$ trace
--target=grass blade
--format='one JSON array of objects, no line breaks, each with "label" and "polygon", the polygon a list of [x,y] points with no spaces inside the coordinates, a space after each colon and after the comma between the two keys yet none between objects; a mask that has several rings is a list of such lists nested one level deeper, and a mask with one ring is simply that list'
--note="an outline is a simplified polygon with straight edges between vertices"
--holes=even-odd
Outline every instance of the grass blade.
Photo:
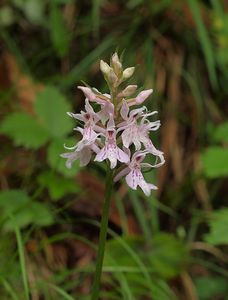
[{"label": "grass blade", "polygon": [[69,75],[64,76],[66,77],[64,78],[61,76],[59,80],[59,84],[63,87],[67,87],[70,86],[76,82],[87,72],[88,72],[89,66],[101,55],[108,49],[112,46],[113,42],[113,37],[108,37],[110,38],[105,39],[101,44],[90,53],[79,63],[73,68],[69,74]]},{"label": "grass blade", "polygon": [[2,278],[1,279],[2,283],[4,287],[9,294],[11,296],[12,300],[19,300],[18,296],[17,295],[12,288],[8,281]]},{"label": "grass blade", "polygon": [[148,242],[149,241],[151,240],[151,233],[149,229],[148,223],[145,217],[145,214],[144,209],[142,206],[141,202],[138,198],[137,193],[134,192],[136,191],[129,190],[130,198],[132,202],[135,213],[140,225],[143,232]]},{"label": "grass blade", "polygon": [[151,216],[150,220],[152,231],[152,233],[157,233],[159,230],[159,223],[158,208],[156,204],[155,203],[156,199],[152,196],[151,195],[148,199],[148,205],[150,210],[150,214]]},{"label": "grass blade", "polygon": [[202,49],[204,53],[208,70],[211,83],[214,88],[218,88],[217,87],[216,64],[213,52],[212,45],[205,26],[202,19],[198,2],[195,0],[188,0],[189,5],[193,15],[196,25],[200,41]]},{"label": "grass blade", "polygon": [[48,285],[60,295],[64,298],[60,298],[62,299],[71,300],[76,300],[65,291],[59,287],[55,286],[54,284],[48,283]]},{"label": "grass blade", "polygon": [[92,19],[94,34],[96,38],[99,36],[100,19],[100,7],[103,1],[104,0],[95,0],[93,1],[92,10]]},{"label": "grass blade", "polygon": [[128,221],[127,216],[125,210],[124,203],[123,205],[123,200],[120,196],[120,195],[117,194],[116,199],[117,197],[116,202],[116,204],[120,218],[121,226],[123,233],[123,234],[128,235]]},{"label": "grass blade", "polygon": [[23,242],[22,238],[21,233],[18,226],[17,225],[14,221],[14,219],[12,215],[10,217],[14,225],[14,227],[16,238],[18,250],[19,256],[20,265],[21,269],[23,283],[25,295],[26,300],[30,300],[29,293],[29,289],[27,272],[26,268],[25,257],[23,246]]}]

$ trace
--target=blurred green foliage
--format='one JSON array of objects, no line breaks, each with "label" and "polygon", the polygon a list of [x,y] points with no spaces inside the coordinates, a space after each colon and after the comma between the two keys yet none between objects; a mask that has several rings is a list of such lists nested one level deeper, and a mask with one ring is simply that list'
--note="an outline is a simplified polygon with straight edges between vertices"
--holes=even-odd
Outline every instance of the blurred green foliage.
[{"label": "blurred green foliage", "polygon": [[48,207],[46,203],[41,203],[34,201],[26,195],[27,194],[20,190],[11,190],[7,191],[0,192],[0,206],[2,210],[2,214],[1,219],[3,223],[3,230],[14,230],[14,226],[12,223],[11,217],[13,216],[13,222],[20,228],[33,224],[39,226],[45,226],[53,224],[54,220],[53,215]]},{"label": "blurred green foliage", "polygon": [[[227,241],[228,217],[225,178],[228,173],[228,152],[227,148],[228,126],[226,122],[228,86],[228,17],[226,4],[222,1],[170,0],[155,1],[135,0],[122,1],[24,0],[11,0],[0,3],[0,31],[2,44],[1,54],[10,54],[13,58],[3,68],[4,58],[0,62],[1,132],[2,158],[0,166],[0,220],[1,228],[0,263],[1,299],[29,300],[31,295],[36,299],[89,299],[89,290],[94,267],[94,251],[97,240],[97,223],[90,220],[99,218],[100,197],[99,190],[104,181],[103,167],[93,164],[82,171],[77,162],[70,171],[58,154],[65,151],[63,145],[73,146],[78,138],[73,135],[74,122],[66,115],[66,111],[80,111],[84,101],[74,87],[82,80],[104,92],[108,90],[99,74],[98,59],[107,57],[118,48],[120,52],[125,49],[124,60],[127,66],[137,65],[135,83],[154,88],[153,101],[148,103],[148,109],[160,111],[164,130],[160,137],[152,136],[155,143],[160,139],[167,161],[162,174],[148,173],[144,175],[152,181],[158,179],[160,193],[147,199],[139,192],[127,192],[123,185],[115,187],[113,198],[117,212],[111,213],[109,239],[107,243],[102,290],[102,299],[145,300],[195,299],[204,300],[227,299]],[[21,83],[22,79],[30,82],[28,91]],[[35,87],[38,82],[42,84],[38,92]]]}]

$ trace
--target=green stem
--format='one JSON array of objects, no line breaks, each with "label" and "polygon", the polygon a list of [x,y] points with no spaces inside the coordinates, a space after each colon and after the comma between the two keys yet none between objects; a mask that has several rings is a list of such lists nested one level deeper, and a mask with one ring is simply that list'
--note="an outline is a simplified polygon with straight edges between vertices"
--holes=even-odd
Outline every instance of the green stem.
[{"label": "green stem", "polygon": [[103,261],[104,256],[105,244],[106,240],[108,223],[109,211],[111,197],[113,182],[113,172],[108,165],[106,182],[105,195],[102,213],[100,232],[99,241],[99,245],[96,264],[95,276],[93,285],[92,289],[92,293],[91,300],[97,300],[99,296],[101,278]]}]

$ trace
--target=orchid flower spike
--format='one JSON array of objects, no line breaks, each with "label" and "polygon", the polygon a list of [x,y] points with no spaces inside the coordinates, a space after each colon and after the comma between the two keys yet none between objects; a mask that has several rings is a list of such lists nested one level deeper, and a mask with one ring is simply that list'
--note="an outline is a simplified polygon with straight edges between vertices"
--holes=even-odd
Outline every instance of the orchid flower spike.
[{"label": "orchid flower spike", "polygon": [[[85,108],[79,113],[68,112],[67,114],[80,123],[73,129],[81,134],[81,139],[72,147],[63,146],[70,151],[60,155],[66,159],[66,167],[71,168],[75,160],[79,161],[81,166],[85,166],[92,160],[98,162],[106,161],[112,169],[119,168],[113,181],[117,181],[124,177],[127,184],[133,190],[141,188],[145,195],[149,196],[152,190],[156,190],[158,188],[151,183],[146,182],[143,175],[144,170],[150,168],[157,168],[165,163],[164,155],[162,151],[156,149],[149,135],[160,128],[160,120],[151,120],[158,111],[154,111],[150,112],[145,105],[141,106],[152,93],[152,89],[143,90],[137,94],[137,85],[132,84],[121,87],[132,76],[135,71],[135,67],[123,68],[123,63],[116,52],[112,56],[109,64],[102,60],[100,62],[100,69],[110,89],[109,93],[101,93],[97,89],[86,86],[78,86],[85,96]],[[143,162],[146,156],[155,157],[155,163],[152,164]]]}]

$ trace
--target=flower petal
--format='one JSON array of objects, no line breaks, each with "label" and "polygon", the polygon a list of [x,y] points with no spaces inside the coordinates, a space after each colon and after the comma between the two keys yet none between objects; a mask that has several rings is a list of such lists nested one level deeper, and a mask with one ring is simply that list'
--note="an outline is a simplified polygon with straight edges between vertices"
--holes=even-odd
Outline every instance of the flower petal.
[{"label": "flower petal", "polygon": [[60,155],[61,157],[66,158],[67,158],[66,162],[66,166],[67,168],[71,168],[72,167],[72,163],[79,158],[79,153],[77,152],[71,152],[69,153],[64,153]]},{"label": "flower petal", "polygon": [[126,120],[128,116],[129,110],[129,106],[128,106],[126,101],[124,99],[123,102],[120,112],[120,113],[123,119]]},{"label": "flower petal", "polygon": [[128,153],[126,153],[118,147],[117,146],[117,151],[118,159],[119,161],[124,163],[128,163],[130,159],[128,155],[126,154]]},{"label": "flower petal", "polygon": [[151,185],[147,183],[144,179],[144,178],[140,180],[139,183],[140,188],[141,188],[146,196],[150,196],[151,192]]},{"label": "flower petal", "polygon": [[80,162],[80,166],[86,166],[90,161],[92,154],[92,152],[90,148],[89,147],[85,147],[80,151],[79,156]]},{"label": "flower petal", "polygon": [[137,104],[141,104],[142,103],[151,95],[153,91],[152,89],[147,89],[149,90],[145,90],[139,93],[135,99],[135,103]]},{"label": "flower petal", "polygon": [[122,138],[122,140],[124,147],[129,148],[129,147],[132,143],[132,130],[129,128],[128,128],[124,130],[121,136]]},{"label": "flower petal", "polygon": [[106,100],[104,104],[101,105],[103,106],[99,112],[97,114],[103,124],[108,120],[110,115],[114,115],[114,106],[111,102],[107,101]]},{"label": "flower petal", "polygon": [[127,182],[128,186],[134,190],[138,189],[137,188],[138,183],[137,181],[136,172],[137,171],[133,170],[126,176],[125,180],[126,178],[126,184]]},{"label": "flower petal", "polygon": [[97,154],[94,160],[95,161],[101,162],[102,161],[106,159],[107,157],[107,148],[105,145]]},{"label": "flower petal", "polygon": [[140,141],[138,137],[138,125],[135,123],[133,123],[127,127],[123,132],[121,136],[122,138],[123,144],[127,149],[133,142],[137,150],[139,150],[141,147]]},{"label": "flower petal", "polygon": [[107,124],[107,130],[114,129],[115,129],[114,116],[111,114],[109,114],[109,120]]},{"label": "flower petal", "polygon": [[117,159],[115,155],[108,155],[108,158],[110,162],[110,168],[112,169],[116,167],[117,163]]},{"label": "flower petal", "polygon": [[89,99],[89,101],[96,102],[96,96],[94,92],[88,87],[80,86],[78,86],[78,89],[82,90],[83,94],[84,92],[85,97]]},{"label": "flower petal", "polygon": [[141,116],[144,110],[147,110],[146,106],[143,106],[143,107],[131,110],[129,116],[131,118],[139,116]]},{"label": "flower petal", "polygon": [[107,144],[107,158],[109,159],[110,163],[110,165],[111,169],[115,168],[117,164],[118,154],[118,149],[116,145],[116,144],[111,142]]},{"label": "flower petal", "polygon": [[126,175],[130,172],[130,169],[131,168],[127,167],[125,168],[118,173],[114,178],[114,182],[116,182],[120,180],[120,178]]},{"label": "flower petal", "polygon": [[84,122],[85,120],[84,116],[81,114],[75,114],[71,112],[67,112],[67,114],[71,117]]}]

